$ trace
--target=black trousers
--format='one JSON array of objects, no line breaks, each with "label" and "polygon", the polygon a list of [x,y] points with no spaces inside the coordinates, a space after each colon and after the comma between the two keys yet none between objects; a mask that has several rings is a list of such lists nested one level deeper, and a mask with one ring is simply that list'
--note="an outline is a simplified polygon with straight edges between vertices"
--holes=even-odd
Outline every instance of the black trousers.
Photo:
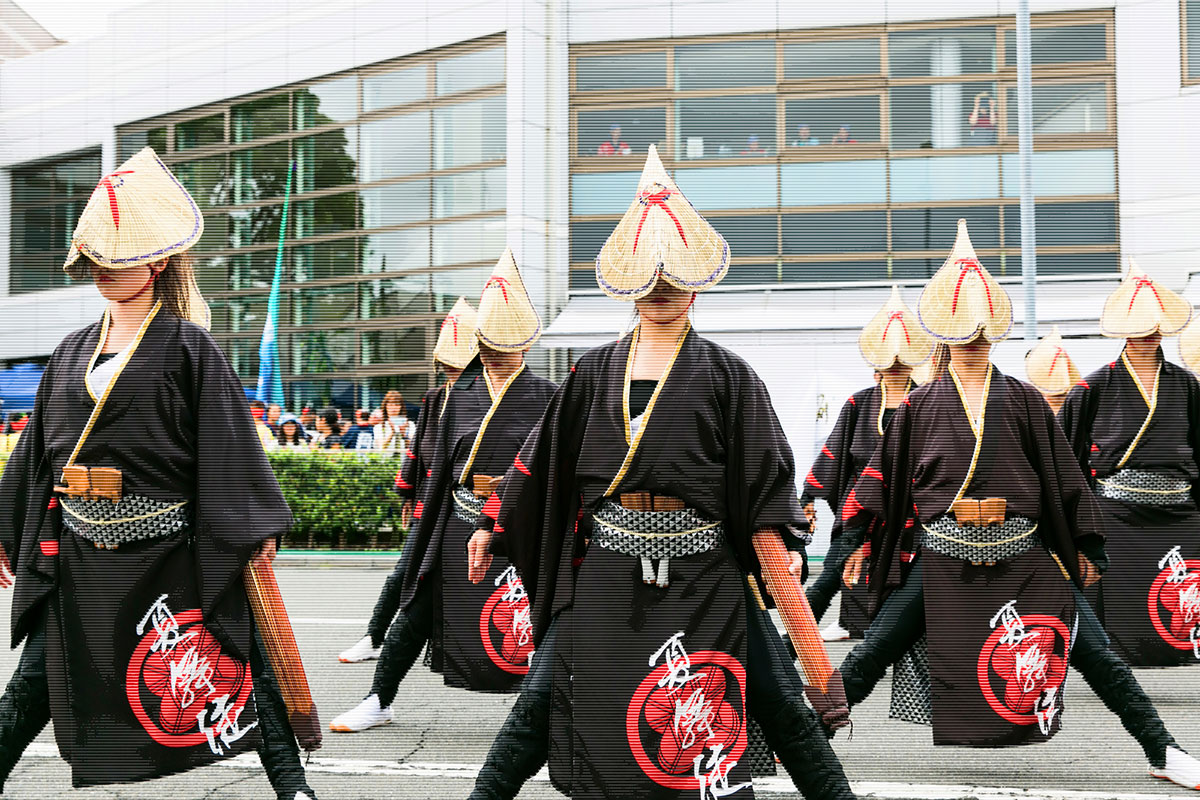
[{"label": "black trousers", "polygon": [[[40,627],[27,638],[18,666],[0,699],[0,791],[24,751],[50,721],[50,703],[45,661],[45,627]],[[263,645],[256,632],[250,659],[261,739],[258,752],[268,778],[279,800],[293,800],[297,792],[305,792],[315,800],[315,792],[308,786],[298,747],[276,679],[263,651]]]},{"label": "black trousers", "polygon": [[806,590],[806,596],[815,618],[819,622],[830,606],[833,599],[842,588],[842,571],[847,560],[857,547],[856,537],[844,534],[832,540],[825,556],[821,572],[812,582]]},{"label": "black trousers", "polygon": [[[381,707],[386,708],[393,703],[400,683],[419,657],[433,631],[435,608],[434,587],[423,584],[418,589],[408,608],[397,615],[388,630],[375,670],[370,693],[378,694]],[[436,573],[426,578],[426,584],[436,579]]]},{"label": "black trousers", "polygon": [[[747,590],[748,687],[747,698],[748,714],[758,722],[770,747],[775,751],[796,786],[807,800],[843,800],[854,797],[841,766],[816,715],[803,700],[803,684],[768,613],[760,608]],[[491,748],[476,781],[470,800],[512,800],[522,787],[547,761],[549,748],[549,721],[551,706],[551,668],[558,621],[554,619],[536,652],[519,696]]]},{"label": "black trousers", "polygon": [[372,647],[379,648],[383,643],[387,633],[399,609],[401,600],[401,584],[404,573],[407,567],[407,562],[403,553],[393,570],[386,580],[378,598],[367,628],[367,633],[371,637]]},{"label": "black trousers", "polygon": [[[1070,656],[1070,665],[1076,669],[1109,710],[1117,715],[1126,731],[1139,743],[1151,764],[1157,767],[1164,766],[1166,747],[1177,745],[1128,665],[1110,648],[1108,638],[1094,612],[1077,586],[1074,591],[1079,623],[1078,632]],[[890,595],[867,631],[864,640],[852,649],[840,667],[849,703],[852,707],[866,698],[884,675],[888,666],[895,663],[925,632],[925,612],[921,563],[918,559],[904,585]]]}]

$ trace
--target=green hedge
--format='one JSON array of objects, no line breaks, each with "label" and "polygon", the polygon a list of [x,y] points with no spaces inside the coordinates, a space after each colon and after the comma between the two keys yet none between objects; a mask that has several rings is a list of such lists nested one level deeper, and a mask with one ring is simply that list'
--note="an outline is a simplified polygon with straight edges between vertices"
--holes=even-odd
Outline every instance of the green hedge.
[{"label": "green hedge", "polygon": [[[276,451],[267,454],[288,503],[295,517],[295,525],[283,543],[285,547],[355,549],[399,549],[407,531],[399,527],[399,500],[393,490],[394,480],[400,462],[398,458],[368,452],[320,451]],[[0,474],[8,455],[0,451]]]}]

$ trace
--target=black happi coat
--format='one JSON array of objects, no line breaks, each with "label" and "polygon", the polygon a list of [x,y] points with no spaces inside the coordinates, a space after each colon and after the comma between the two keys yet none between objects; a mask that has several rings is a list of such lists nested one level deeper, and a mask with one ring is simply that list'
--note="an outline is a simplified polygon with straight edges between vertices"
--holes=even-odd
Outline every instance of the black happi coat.
[{"label": "black happi coat", "polygon": [[503,559],[496,559],[481,584],[472,584],[467,577],[466,544],[478,526],[455,516],[453,490],[456,485],[471,486],[473,475],[500,476],[511,466],[530,429],[537,424],[556,387],[524,366],[495,403],[478,357],[448,390],[449,398],[437,428],[429,461],[432,471],[421,491],[421,516],[415,519],[406,548],[408,561],[403,582],[406,606],[418,589],[437,592],[431,659],[434,669],[443,672],[446,684],[475,690],[504,691],[515,689],[528,669],[528,657],[533,645],[524,590]]},{"label": "black happi coat", "polygon": [[1196,510],[1200,478],[1200,381],[1183,368],[1160,358],[1158,386],[1153,405],[1145,398],[1124,356],[1089,375],[1070,392],[1059,417],[1083,472],[1094,485],[1122,469],[1143,470],[1191,485],[1191,493],[1182,504],[1153,505],[1099,497],[1099,503],[1105,515],[1111,565],[1099,585],[1097,609],[1118,653],[1132,666],[1167,666],[1200,662],[1200,511]]},{"label": "black happi coat", "polygon": [[[994,564],[972,564],[921,547],[935,744],[998,746],[1044,741],[1059,729],[1063,685],[1075,621],[1073,593],[1063,574],[1078,582],[1077,549],[1082,545],[1094,551],[1102,539],[1099,511],[1049,407],[1036,389],[993,368],[984,407],[982,436],[978,438],[951,375],[915,390],[900,408],[884,434],[883,443],[846,502],[847,525],[873,517],[870,589],[875,605],[901,580],[901,552],[920,541],[922,526],[948,512],[956,497],[1006,498],[1008,515],[1034,520],[1042,546]],[[1023,644],[1022,628],[1005,627],[1014,617],[1001,611],[1010,604],[1033,637],[1033,645]]]},{"label": "black happi coat", "polygon": [[395,485],[398,494],[407,501],[420,496],[420,489],[431,470],[429,459],[435,444],[435,439],[449,383],[426,390],[421,402],[421,410],[414,435],[406,450],[403,464],[396,478]]},{"label": "black happi coat", "polygon": [[[69,335],[55,350],[39,388],[35,410],[0,481],[0,538],[13,559],[16,583],[12,614],[12,646],[44,623],[52,714],[60,753],[72,766],[75,786],[144,779],[173,773],[247,750],[257,739],[250,670],[251,618],[240,576],[256,545],[288,529],[292,520],[257,436],[242,388],[224,355],[204,329],[159,311],[116,381],[75,463],[121,469],[124,494],[190,504],[191,526],[174,535],[121,545],[117,550],[100,549],[62,526],[62,508],[52,491],[95,405],[84,378],[100,342],[100,322]],[[219,714],[232,726],[213,727]]]},{"label": "black happi coat", "polygon": [[[550,763],[552,781],[573,797],[688,797],[720,769],[730,789],[749,781],[745,726],[745,573],[758,570],[750,536],[761,528],[805,527],[796,496],[793,459],[764,385],[741,358],[689,330],[641,420],[638,437],[627,424],[630,350],[637,333],[586,353],[566,379],[502,485],[493,551],[508,555],[520,572],[533,602],[534,627],[539,640],[557,614]],[[723,523],[726,542],[713,551],[670,559],[669,586],[645,585],[638,558],[587,543],[592,513],[604,499],[635,490],[676,497],[705,518]],[[686,652],[692,677],[705,676],[693,698],[715,715],[712,737],[671,726],[683,702],[677,688],[664,675],[683,664]],[[747,782],[731,796],[748,797],[753,792]],[[721,764],[713,763],[712,741],[720,744]]]},{"label": "black happi coat", "polygon": [[[841,536],[843,529],[841,512],[844,501],[881,442],[888,418],[884,384],[880,384],[856,392],[846,401],[832,430],[805,479],[801,501],[803,505],[813,498],[820,498],[827,502],[834,516],[831,532],[831,541]],[[861,582],[850,590],[843,587],[839,623],[853,635],[860,636],[870,622],[867,613],[867,583]]]}]

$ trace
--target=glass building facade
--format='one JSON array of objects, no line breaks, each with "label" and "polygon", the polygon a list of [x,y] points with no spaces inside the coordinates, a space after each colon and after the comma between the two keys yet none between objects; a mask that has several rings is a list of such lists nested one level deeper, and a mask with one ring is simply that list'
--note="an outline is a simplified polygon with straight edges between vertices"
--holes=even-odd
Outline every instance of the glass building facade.
[{"label": "glass building facade", "polygon": [[[653,142],[682,190],[729,241],[734,262],[722,286],[921,282],[939,268],[952,241],[956,218],[967,218],[977,252],[998,276],[1020,274],[1015,35],[1012,17],[927,23],[575,46],[571,51],[570,287],[575,293],[596,290],[593,259],[631,200],[647,147]],[[1113,13],[1107,10],[1035,16],[1032,41],[1037,243],[1039,274],[1114,274],[1118,259]]]},{"label": "glass building facade", "polygon": [[205,213],[205,234],[195,250],[197,277],[212,309],[212,331],[248,386],[257,380],[259,345],[274,271],[289,164],[295,166],[283,261],[279,345],[288,405],[336,403],[343,406],[377,404],[383,392],[395,388],[413,402],[433,378],[429,357],[441,320],[460,294],[475,301],[505,244],[506,154],[505,50],[501,36],[416,55],[124,127],[118,131],[118,161],[152,145],[189,189]]},{"label": "glass building facade", "polygon": [[9,294],[17,294],[68,285],[72,282],[61,269],[75,225],[100,177],[102,157],[98,148],[77,154],[13,169],[11,173],[11,210]]}]

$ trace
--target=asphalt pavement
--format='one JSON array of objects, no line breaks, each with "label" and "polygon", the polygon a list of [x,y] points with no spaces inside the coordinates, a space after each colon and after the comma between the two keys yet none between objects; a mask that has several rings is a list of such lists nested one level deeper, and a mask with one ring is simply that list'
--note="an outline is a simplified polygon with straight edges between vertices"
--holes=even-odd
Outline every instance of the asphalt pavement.
[{"label": "asphalt pavement", "polygon": [[[853,736],[839,733],[833,744],[857,793],[862,797],[935,800],[1033,798],[1048,800],[1138,800],[1167,797],[1200,799],[1200,795],[1148,777],[1142,752],[1074,671],[1067,682],[1063,731],[1050,742],[1038,746],[993,750],[932,747],[929,729],[887,719],[889,680],[855,712]],[[322,800],[394,798],[467,798],[479,765],[513,701],[513,696],[468,693],[446,687],[419,662],[400,687],[393,724],[358,734],[326,734],[325,745],[309,760],[309,781]],[[276,568],[321,715],[325,721],[356,704],[368,691],[375,662],[347,665],[338,663],[336,654],[360,638],[388,569],[384,560],[320,560],[304,566],[285,558]],[[201,798],[221,800],[274,797],[254,756],[148,783],[72,791],[68,766],[60,760],[48,728],[20,762],[6,786],[5,798],[63,798],[69,800],[156,798]],[[1200,666],[1168,670],[1137,670],[1137,674],[1181,746],[1200,753]],[[782,776],[755,782],[755,795],[770,799],[800,797]],[[523,790],[519,798],[559,798],[543,773]],[[0,652],[0,673],[10,675],[20,653]],[[831,658],[836,665],[850,648],[848,643],[830,644]],[[7,621],[11,592],[0,592],[0,612]]]}]

